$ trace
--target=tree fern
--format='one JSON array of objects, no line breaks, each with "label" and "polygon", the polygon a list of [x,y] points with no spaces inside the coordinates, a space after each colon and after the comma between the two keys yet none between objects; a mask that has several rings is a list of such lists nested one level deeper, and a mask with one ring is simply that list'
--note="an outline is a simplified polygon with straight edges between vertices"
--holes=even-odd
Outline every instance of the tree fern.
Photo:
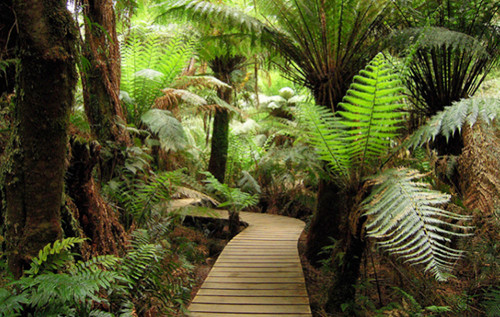
[{"label": "tree fern", "polygon": [[327,109],[312,105],[303,106],[301,112],[308,126],[310,142],[317,150],[319,157],[328,163],[332,170],[346,180],[354,170],[359,169],[362,173],[366,172],[365,165],[372,164],[378,159],[385,155],[390,147],[391,138],[396,136],[404,115],[401,92],[403,88],[397,74],[390,66],[382,54],[379,54],[355,78],[342,103],[338,104],[345,110],[337,111],[343,118],[338,118]]},{"label": "tree fern", "polygon": [[188,60],[193,56],[194,44],[193,39],[185,40],[182,35],[178,35],[166,42],[157,36],[151,35],[144,38],[138,36],[134,36],[128,39],[122,46],[122,71],[121,90],[127,93],[129,97],[127,105],[128,121],[137,124],[137,119],[152,106],[155,99],[161,95],[161,89],[170,86],[186,65]]},{"label": "tree fern", "polygon": [[348,136],[344,139],[349,141],[349,153],[355,165],[360,165],[360,169],[363,170],[365,163],[373,161],[386,154],[390,146],[391,139],[398,135],[397,131],[400,127],[404,114],[401,93],[404,89],[398,75],[392,68],[383,55],[379,53],[355,78],[339,106],[345,110],[337,112],[344,118],[340,123],[347,127],[346,132]]},{"label": "tree fern", "polygon": [[141,120],[146,124],[153,133],[157,134],[162,148],[166,151],[172,150],[173,151],[177,151],[183,149],[186,145],[187,141],[185,133],[181,123],[171,115],[170,111],[158,109],[149,110],[141,116]]},{"label": "tree fern", "polygon": [[439,135],[445,136],[447,140],[458,130],[460,132],[465,123],[472,127],[479,119],[488,124],[493,120],[500,116],[500,99],[496,98],[472,97],[473,98],[463,99],[446,107],[435,115],[424,125],[419,128],[409,139],[408,146],[413,148],[418,147],[427,142],[432,141]]},{"label": "tree fern", "polygon": [[[444,221],[444,219],[459,221],[470,218],[444,210],[436,206],[447,203],[450,196],[428,188],[427,184],[415,180],[424,177],[418,171],[402,169],[390,169],[371,179],[375,186],[371,194],[363,203],[363,207],[366,211],[365,215],[368,216],[367,231],[368,236],[379,239],[378,244],[391,253],[412,264],[426,264],[425,270],[435,275],[436,279],[443,281],[447,279],[455,261],[460,258],[462,251],[455,250],[447,245],[451,240],[448,236],[462,236],[466,234],[458,233],[454,230],[465,230],[471,228]],[[450,228],[445,230],[442,226]]]}]

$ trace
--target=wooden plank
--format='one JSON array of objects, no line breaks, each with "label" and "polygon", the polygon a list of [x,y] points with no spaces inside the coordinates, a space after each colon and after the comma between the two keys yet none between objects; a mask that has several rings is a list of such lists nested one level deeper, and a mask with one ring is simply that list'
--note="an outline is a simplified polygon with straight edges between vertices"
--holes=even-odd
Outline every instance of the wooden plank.
[{"label": "wooden plank", "polygon": [[268,305],[272,304],[281,305],[308,305],[309,303],[308,297],[295,297],[273,296],[225,296],[203,295],[198,294],[192,303],[203,304],[217,303],[220,304],[236,304],[243,305],[253,304]]},{"label": "wooden plank", "polygon": [[303,278],[303,273],[301,272],[248,272],[242,271],[236,272],[232,272],[216,271],[212,270],[209,275],[209,277],[231,277],[254,278]]},{"label": "wooden plank", "polygon": [[310,313],[310,309],[309,305],[259,305],[223,304],[200,304],[194,303],[189,306],[189,311],[194,312],[202,312],[225,313],[265,313],[269,314],[292,313]]},{"label": "wooden plank", "polygon": [[248,262],[242,263],[241,261],[239,262],[225,262],[220,261],[222,262],[216,262],[213,268],[218,267],[236,267],[234,268],[243,267],[254,267],[269,268],[278,267],[285,268],[296,267],[301,268],[300,262],[264,262],[266,263],[258,262]]},{"label": "wooden plank", "polygon": [[266,284],[283,283],[288,284],[295,283],[299,284],[304,283],[304,277],[285,277],[281,278],[277,277],[225,277],[209,276],[209,280],[207,277],[207,281],[214,282],[225,283],[260,284]]},{"label": "wooden plank", "polygon": [[243,273],[269,273],[273,274],[280,273],[289,273],[304,274],[301,268],[297,266],[287,267],[224,267],[218,266],[212,268],[211,272],[216,273],[242,272]]},{"label": "wooden plank", "polygon": [[291,291],[300,290],[305,290],[305,285],[300,283],[276,283],[272,284],[270,283],[262,284],[264,283],[259,284],[245,283],[243,284],[241,283],[213,282],[208,280],[203,283],[202,288],[224,289],[241,290],[287,290]]},{"label": "wooden plank", "polygon": [[273,290],[265,289],[256,290],[254,289],[220,289],[202,288],[198,291],[197,296],[201,295],[222,296],[258,296],[263,297],[267,296],[271,297],[276,296],[299,297],[307,297],[307,293],[305,288],[301,289],[295,289],[292,293],[289,289],[282,290],[271,289]]}]

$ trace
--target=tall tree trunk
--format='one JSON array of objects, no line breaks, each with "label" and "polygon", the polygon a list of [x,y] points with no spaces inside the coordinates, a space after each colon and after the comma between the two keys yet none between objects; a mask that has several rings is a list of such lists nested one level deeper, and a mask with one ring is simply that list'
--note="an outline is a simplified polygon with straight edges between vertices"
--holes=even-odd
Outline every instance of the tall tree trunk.
[{"label": "tall tree trunk", "polygon": [[331,258],[331,253],[325,252],[321,252],[323,248],[333,244],[335,240],[340,243],[344,237],[346,222],[346,215],[350,210],[351,206],[344,190],[335,183],[331,181],[324,180],[320,180],[317,196],[317,200],[316,211],[312,219],[306,242],[306,256],[313,266],[317,267],[321,267],[321,261]]},{"label": "tall tree trunk", "polygon": [[19,69],[17,77],[17,98],[15,108],[15,126],[8,150],[8,162],[3,168],[5,173],[6,215],[6,236],[9,267],[16,277],[20,276],[23,270],[43,246],[56,240],[62,235],[60,214],[67,149],[67,129],[70,109],[74,99],[74,90],[76,82],[75,55],[76,31],[74,22],[66,7],[66,2],[58,0],[15,0],[13,3],[19,29]]},{"label": "tall tree trunk", "polygon": [[[228,109],[220,108],[215,110],[211,146],[211,153],[209,161],[208,170],[220,183],[224,183],[226,170],[229,141],[229,125],[230,119]],[[219,56],[210,61],[209,64],[216,77],[229,85],[232,85],[231,76],[234,71],[241,68],[242,64],[246,59],[242,56]],[[232,236],[236,235],[240,225],[239,212],[229,211],[229,223],[230,233]],[[233,91],[231,88],[221,87],[218,90],[218,97],[225,101],[226,103],[231,104],[233,100],[232,95]]]},{"label": "tall tree trunk", "polygon": [[120,158],[120,147],[130,143],[128,133],[116,123],[117,117],[125,121],[119,99],[120,83],[120,58],[119,45],[116,30],[115,14],[112,0],[83,0],[83,6],[85,29],[85,40],[83,50],[83,54],[88,63],[88,67],[84,67],[82,73],[82,80],[84,92],[84,101],[85,109],[90,125],[92,133],[97,140],[104,146],[115,145],[109,149],[113,157],[103,159],[101,170],[101,180],[107,181],[113,177],[113,168],[124,158]]}]

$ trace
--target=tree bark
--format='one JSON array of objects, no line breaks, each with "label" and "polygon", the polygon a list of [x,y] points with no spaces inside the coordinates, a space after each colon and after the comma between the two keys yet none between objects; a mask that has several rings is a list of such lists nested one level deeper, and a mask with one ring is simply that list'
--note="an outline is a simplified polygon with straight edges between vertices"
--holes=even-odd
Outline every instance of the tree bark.
[{"label": "tree bark", "polygon": [[112,158],[102,158],[100,173],[102,180],[107,181],[113,177],[113,168],[124,159],[120,157],[120,148],[130,144],[130,139],[127,132],[117,124],[116,119],[120,119],[124,122],[126,121],[122,111],[119,98],[120,86],[120,58],[119,45],[116,30],[115,14],[112,0],[83,0],[83,6],[85,29],[85,41],[83,47],[83,54],[88,64],[81,73],[84,93],[84,105],[92,133],[102,146],[114,145],[109,150],[113,153]]},{"label": "tree bark", "polygon": [[[209,160],[208,171],[212,173],[219,182],[224,183],[226,168],[228,148],[229,124],[230,119],[228,110],[223,108],[219,108],[215,111],[214,118],[210,158]],[[231,78],[232,73],[236,70],[241,68],[243,63],[246,59],[242,56],[218,56],[209,62],[210,67],[214,73],[215,77],[229,85],[233,85]],[[232,89],[223,87],[218,89],[218,97],[230,105],[232,102]]]},{"label": "tree bark", "polygon": [[76,31],[75,24],[63,1],[55,0],[14,0],[13,4],[19,28],[19,68],[17,76],[17,98],[15,108],[15,124],[8,150],[7,164],[2,167],[5,174],[6,226],[6,236],[9,268],[15,276],[19,277],[39,250],[47,244],[59,239],[62,235],[60,214],[67,149],[67,130],[70,109],[74,100],[74,90],[77,79],[75,65],[75,55]]},{"label": "tree bark", "polygon": [[211,147],[211,153],[209,161],[208,170],[219,182],[224,183],[226,169],[228,150],[229,122],[229,112],[225,109],[217,109],[215,112],[214,117]]},{"label": "tree bark", "polygon": [[92,172],[99,159],[99,153],[100,147],[96,141],[92,142],[76,137],[72,137],[70,142],[71,148],[71,157],[69,166],[66,175],[66,191],[76,207],[78,214],[74,214],[73,217],[78,220],[84,237],[89,238],[89,242],[82,245],[82,256],[87,259],[93,256],[107,254],[119,255],[123,253],[127,239],[123,226],[119,221],[117,212],[104,200],[100,194],[99,188],[92,176]]}]

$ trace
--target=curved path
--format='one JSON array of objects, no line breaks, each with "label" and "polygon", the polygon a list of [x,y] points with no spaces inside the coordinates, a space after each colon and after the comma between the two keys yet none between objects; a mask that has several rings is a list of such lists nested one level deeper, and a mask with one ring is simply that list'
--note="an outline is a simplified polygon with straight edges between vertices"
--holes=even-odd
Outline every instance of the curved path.
[{"label": "curved path", "polygon": [[[297,246],[298,239],[304,227],[304,222],[297,219],[282,216],[244,212],[240,212],[241,220],[250,225],[229,242],[219,257],[188,309],[191,317],[211,317],[254,316],[258,317],[273,316],[293,316],[302,317],[311,316],[311,312]],[[227,211],[214,210],[210,217],[227,218]]]}]

